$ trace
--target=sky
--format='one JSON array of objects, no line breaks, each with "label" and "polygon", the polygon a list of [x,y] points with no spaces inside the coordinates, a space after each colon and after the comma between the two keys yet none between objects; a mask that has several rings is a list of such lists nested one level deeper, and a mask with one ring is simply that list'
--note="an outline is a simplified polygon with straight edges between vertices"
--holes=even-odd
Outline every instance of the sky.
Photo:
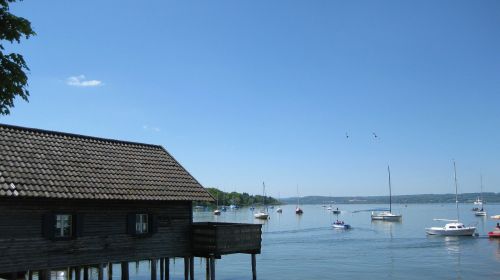
[{"label": "sky", "polygon": [[484,177],[484,191],[499,192],[500,185],[500,1],[420,0],[409,1],[335,0],[295,1],[291,0],[145,1],[43,1],[26,0],[12,5],[11,11],[30,20],[37,36],[6,47],[8,51],[22,52],[29,66],[29,103],[17,99],[10,116],[0,116],[0,123],[162,145],[204,186],[260,195],[264,181],[268,195],[286,197],[298,195],[387,195],[387,165],[391,168],[393,194],[453,193],[453,159],[457,165],[459,192],[480,192],[480,174]]}]

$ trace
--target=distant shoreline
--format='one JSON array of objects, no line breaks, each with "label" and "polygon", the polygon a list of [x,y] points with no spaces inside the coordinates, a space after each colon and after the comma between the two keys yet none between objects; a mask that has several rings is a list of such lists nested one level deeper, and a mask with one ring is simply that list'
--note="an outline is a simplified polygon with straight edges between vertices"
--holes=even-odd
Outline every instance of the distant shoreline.
[{"label": "distant shoreline", "polygon": [[[330,204],[389,204],[389,196],[357,196],[341,197],[319,196],[306,196],[300,198],[300,204],[323,204],[325,205]],[[451,203],[455,203],[455,194],[419,194],[417,195],[398,195],[392,196],[392,204],[430,204]],[[472,204],[478,197],[482,197],[480,193],[465,193],[458,195],[459,203],[468,204]],[[500,193],[487,192],[482,195],[485,205],[490,204],[500,203]],[[288,204],[297,204],[297,197],[292,197],[290,198],[285,198],[280,200],[281,203]]]}]

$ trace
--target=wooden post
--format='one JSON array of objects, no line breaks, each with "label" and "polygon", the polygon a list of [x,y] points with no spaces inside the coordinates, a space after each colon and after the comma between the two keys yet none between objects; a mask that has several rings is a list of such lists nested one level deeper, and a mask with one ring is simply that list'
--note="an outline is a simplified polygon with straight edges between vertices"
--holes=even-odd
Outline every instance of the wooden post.
[{"label": "wooden post", "polygon": [[252,266],[252,279],[255,280],[257,279],[256,268],[256,254],[252,254],[251,256]]},{"label": "wooden post", "polygon": [[34,271],[30,270],[28,272],[28,280],[33,280],[33,272]]},{"label": "wooden post", "polygon": [[151,262],[151,280],[156,280],[157,278],[157,259],[152,259]]},{"label": "wooden post", "polygon": [[210,268],[211,280],[215,280],[215,258],[214,256],[210,256]]},{"label": "wooden post", "polygon": [[165,280],[170,280],[169,273],[169,265],[170,263],[169,258],[165,258]]},{"label": "wooden post", "polygon": [[206,280],[210,280],[210,260],[207,256],[207,258],[205,258],[206,264]]},{"label": "wooden post", "polygon": [[113,263],[108,263],[108,271],[107,269],[108,280],[112,280],[113,276]]},{"label": "wooden post", "polygon": [[164,258],[161,258],[159,259],[160,263],[160,280],[164,280]]},{"label": "wooden post", "polygon": [[50,276],[50,270],[40,270],[38,273],[39,276],[39,280],[49,280]]},{"label": "wooden post", "polygon": [[190,257],[190,262],[189,260],[190,266],[190,280],[194,280],[194,257]]},{"label": "wooden post", "polygon": [[75,272],[75,280],[80,280],[81,276],[81,269],[79,266],[74,268]]},{"label": "wooden post", "polygon": [[184,257],[184,270],[185,280],[189,280],[189,259],[188,257]]},{"label": "wooden post", "polygon": [[129,266],[128,262],[121,262],[121,280],[129,280]]},{"label": "wooden post", "polygon": [[84,266],[83,269],[83,279],[85,280],[89,280],[89,268],[88,266]]},{"label": "wooden post", "polygon": [[98,266],[98,280],[104,280],[104,270],[103,268],[104,266],[101,262]]},{"label": "wooden post", "polygon": [[10,280],[17,280],[17,272],[12,272],[10,276]]}]

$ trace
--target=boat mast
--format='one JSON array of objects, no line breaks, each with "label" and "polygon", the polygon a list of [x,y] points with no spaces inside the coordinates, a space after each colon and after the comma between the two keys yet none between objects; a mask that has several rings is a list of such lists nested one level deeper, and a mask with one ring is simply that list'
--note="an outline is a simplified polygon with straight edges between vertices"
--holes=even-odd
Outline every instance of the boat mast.
[{"label": "boat mast", "polygon": [[485,209],[483,207],[484,203],[483,194],[483,178],[481,173],[480,176],[480,180],[481,196],[481,210]]},{"label": "boat mast", "polygon": [[297,185],[297,209],[299,206],[299,197],[298,184]]},{"label": "boat mast", "polygon": [[454,177],[456,192],[456,201],[457,217],[457,223],[459,220],[459,216],[458,199],[458,187],[457,180],[456,165],[455,161],[453,161],[454,169]]},{"label": "boat mast", "polygon": [[389,196],[390,200],[390,208],[389,212],[392,213],[392,196],[391,185],[391,181],[390,168],[388,164],[388,174],[389,188],[390,198]]},{"label": "boat mast", "polygon": [[267,211],[266,203],[265,188],[265,182],[263,182],[263,207],[264,211]]}]

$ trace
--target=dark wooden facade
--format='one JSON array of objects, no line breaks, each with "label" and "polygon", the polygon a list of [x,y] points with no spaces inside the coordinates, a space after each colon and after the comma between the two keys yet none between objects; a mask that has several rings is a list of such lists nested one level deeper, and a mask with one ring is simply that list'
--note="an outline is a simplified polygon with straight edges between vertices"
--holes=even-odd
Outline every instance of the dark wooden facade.
[{"label": "dark wooden facade", "polygon": [[[191,229],[192,215],[191,202],[149,201],[110,201],[88,200],[26,199],[10,199],[0,199],[0,273],[44,269],[51,269],[112,262],[129,261],[170,257],[185,257],[191,255]],[[43,236],[43,215],[52,212],[77,213],[83,217],[83,228],[81,236],[68,240],[51,240]],[[155,217],[157,225],[157,231],[151,235],[138,237],[127,233],[127,215],[135,212],[143,212],[152,213]]]},{"label": "dark wooden facade", "polygon": [[256,224],[225,223],[207,222],[202,222],[200,223],[193,223],[192,229],[193,241],[193,255],[201,257],[216,256],[218,257],[222,255],[237,253],[260,254],[261,246],[261,230],[262,224]]}]

